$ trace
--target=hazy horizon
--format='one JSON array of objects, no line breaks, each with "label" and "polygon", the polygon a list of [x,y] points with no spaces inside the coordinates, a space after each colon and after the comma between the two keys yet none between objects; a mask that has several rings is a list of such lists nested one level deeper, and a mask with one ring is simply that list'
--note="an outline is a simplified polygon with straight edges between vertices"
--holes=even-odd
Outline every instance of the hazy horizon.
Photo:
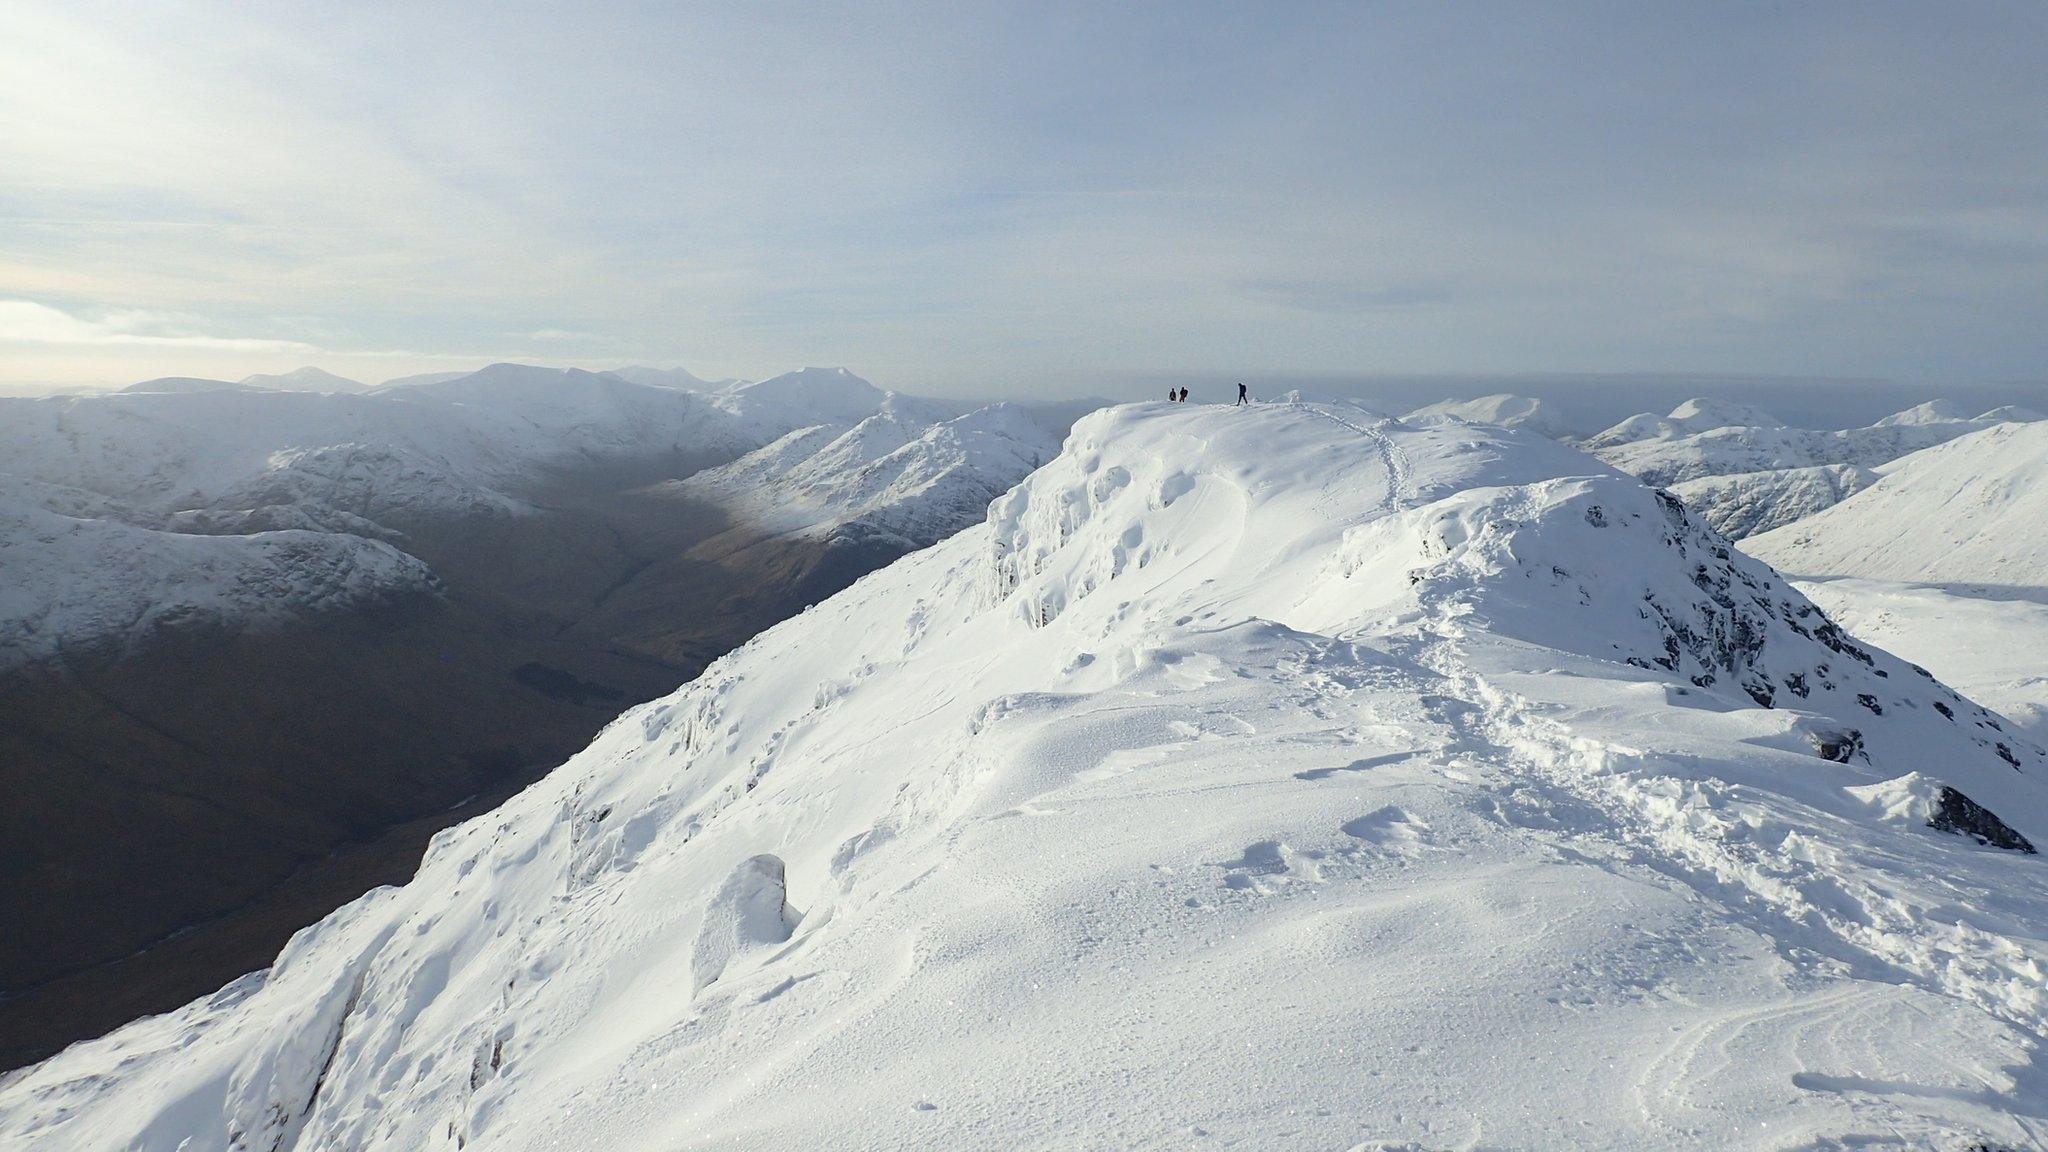
[{"label": "hazy horizon", "polygon": [[2048,379],[2048,83],[2037,66],[2048,8],[1824,4],[1749,11],[1463,5],[1420,8],[1157,6],[1118,9],[870,4],[824,11],[616,6],[572,10],[513,6],[484,22],[452,9],[321,3],[280,8],[27,0],[0,18],[0,388],[15,392],[177,375],[237,377],[310,364],[369,380],[510,359],[558,364],[681,364],[710,377],[841,362],[910,391],[1076,389],[1146,373],[1355,374],[1681,373],[1969,383]]}]

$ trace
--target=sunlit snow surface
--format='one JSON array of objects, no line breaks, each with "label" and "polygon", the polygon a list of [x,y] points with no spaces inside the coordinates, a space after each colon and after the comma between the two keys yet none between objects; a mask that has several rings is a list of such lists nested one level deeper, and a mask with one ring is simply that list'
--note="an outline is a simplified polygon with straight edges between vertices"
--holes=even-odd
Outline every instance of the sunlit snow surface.
[{"label": "sunlit snow surface", "polygon": [[1782,580],[1641,484],[1532,433],[1387,423],[1352,408],[1143,406],[1084,419],[1058,457],[992,506],[985,524],[902,561],[754,640],[675,695],[627,713],[586,751],[498,811],[440,835],[410,886],[374,893],[298,936],[269,974],[65,1053],[0,1085],[0,1144],[12,1148],[715,1148],[1140,1147],[1965,1148],[1985,1140],[2033,1148],[2048,1125],[2048,1075],[2035,1064],[2048,1003],[2048,863],[1924,826],[1937,789],[1956,787],[2036,843],[2048,843],[2043,752],[1902,662],[1848,640]]}]

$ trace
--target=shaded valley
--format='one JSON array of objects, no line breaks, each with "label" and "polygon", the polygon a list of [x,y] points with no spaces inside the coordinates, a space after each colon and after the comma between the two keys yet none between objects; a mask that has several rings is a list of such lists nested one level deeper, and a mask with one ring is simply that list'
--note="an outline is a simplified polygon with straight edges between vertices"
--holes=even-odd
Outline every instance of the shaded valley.
[{"label": "shaded valley", "polygon": [[0,674],[0,839],[0,917],[13,928],[0,942],[0,1064],[13,1068],[140,1015],[171,1008],[269,962],[291,933],[370,887],[407,880],[433,832],[491,807],[568,757],[626,707],[670,691],[754,633],[900,555],[902,546],[853,548],[752,530],[707,501],[642,486],[683,472],[695,460],[567,475],[545,491],[526,494],[542,511],[525,517],[476,517],[403,524],[403,547],[433,567],[442,595],[268,631],[168,627],[128,650],[91,652]]}]

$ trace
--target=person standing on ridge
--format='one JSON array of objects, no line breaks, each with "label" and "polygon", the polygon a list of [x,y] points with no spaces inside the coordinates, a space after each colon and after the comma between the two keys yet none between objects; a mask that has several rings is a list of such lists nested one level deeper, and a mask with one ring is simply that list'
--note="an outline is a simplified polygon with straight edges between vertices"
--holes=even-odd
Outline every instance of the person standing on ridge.
[{"label": "person standing on ridge", "polygon": [[1175,389],[1169,387],[1168,396],[1169,403],[1177,402],[1177,395]]},{"label": "person standing on ridge", "polygon": [[1185,403],[1188,401],[1189,391],[1185,386],[1181,386],[1178,391],[1179,403]]},{"label": "person standing on ridge", "polygon": [[1243,382],[1238,382],[1238,405],[1249,405],[1247,387]]}]

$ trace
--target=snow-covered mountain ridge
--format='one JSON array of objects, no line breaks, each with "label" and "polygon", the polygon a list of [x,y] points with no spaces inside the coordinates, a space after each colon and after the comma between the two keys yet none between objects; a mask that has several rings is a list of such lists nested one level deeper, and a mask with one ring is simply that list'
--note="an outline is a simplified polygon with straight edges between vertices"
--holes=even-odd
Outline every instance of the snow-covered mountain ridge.
[{"label": "snow-covered mountain ridge", "polygon": [[2048,546],[2041,527],[2048,522],[2048,423],[2006,423],[1943,444],[1887,464],[1874,484],[1832,508],[1743,541],[1743,548],[1793,575],[1812,578],[1801,587],[1858,633],[1897,649],[2037,735],[2048,730],[2048,672],[2041,653],[2048,650]]},{"label": "snow-covered mountain ridge", "polygon": [[708,495],[742,515],[752,527],[822,536],[841,533],[894,538],[907,547],[927,546],[982,518],[990,501],[1059,451],[1059,437],[1013,405],[995,405],[949,420],[923,402],[892,395],[879,411],[849,429],[826,425],[799,430],[728,465],[707,470],[676,484],[684,491]]},{"label": "snow-covered mountain ridge", "polygon": [[2048,592],[2048,483],[2048,422],[1998,424],[1895,462],[1876,483],[1829,509],[1746,541],[1745,549],[1786,571],[1802,575],[2032,587]]},{"label": "snow-covered mountain ridge", "polygon": [[[159,515],[195,509],[240,507],[281,486],[301,501],[323,485],[341,484],[345,509],[361,515],[455,514],[516,507],[518,495],[559,469],[597,460],[676,452],[712,461],[731,459],[793,429],[828,421],[853,423],[873,412],[884,394],[846,371],[814,369],[705,394],[630,382],[609,374],[501,363],[459,378],[387,388],[368,394],[261,391],[117,394],[32,400],[0,398],[0,456],[8,472],[47,483],[90,489]],[[374,490],[372,507],[358,506]],[[311,468],[310,479],[290,477]]]},{"label": "snow-covered mountain ridge", "polygon": [[1827,466],[1874,468],[1903,456],[1999,424],[2011,413],[1986,413],[1976,418],[1950,419],[1950,408],[1937,401],[1892,415],[1868,427],[1827,430],[1770,426],[1724,425],[1694,431],[1673,423],[1667,433],[1636,438],[1638,417],[1588,441],[1588,449],[1605,462],[1655,485],[1670,486],[1706,477]]},{"label": "snow-covered mountain ridge", "polygon": [[128,645],[149,640],[165,629],[264,627],[306,614],[368,610],[436,595],[439,585],[424,563],[382,541],[321,531],[289,530],[230,536],[198,536],[155,530],[105,518],[64,515],[12,497],[13,484],[0,487],[0,647],[0,672],[60,654],[74,646]]},{"label": "snow-covered mountain ridge", "polygon": [[1852,465],[1822,465],[1723,475],[1705,476],[1672,485],[1669,490],[1720,532],[1732,539],[1740,539],[1776,528],[1822,511],[1877,481],[1877,471]]},{"label": "snow-covered mountain ridge", "polygon": [[976,528],[905,559],[757,638],[671,697],[628,713],[582,754],[498,811],[438,836],[411,885],[375,892],[300,934],[271,970],[0,1082],[0,1132],[21,1148],[605,1148],[1034,1145],[1729,1147],[2021,1147],[2046,1101],[2033,1065],[2048,1004],[2048,868],[2013,847],[2048,837],[2043,752],[1905,663],[1849,640],[1781,579],[1644,485],[1523,432],[1376,421],[1353,408],[1136,406],[1095,414]]},{"label": "snow-covered mountain ridge", "polygon": [[[678,471],[727,461],[800,428],[839,444],[788,478],[773,455],[738,488],[749,510],[811,526],[882,534],[899,549],[923,546],[978,518],[987,502],[1055,449],[1051,437],[1015,414],[981,413],[948,430],[933,427],[958,414],[952,406],[885,393],[846,370],[811,368],[757,383],[734,382],[700,391],[629,381],[611,374],[500,364],[454,379],[431,379],[356,395],[316,370],[247,381],[248,389],[151,391],[45,400],[0,400],[0,470],[18,514],[3,524],[16,579],[0,622],[22,659],[131,635],[132,599],[161,579],[66,584],[66,562],[116,549],[136,572],[187,573],[171,603],[207,602],[219,623],[253,623],[346,600],[308,591],[262,607],[229,590],[199,591],[207,575],[242,582],[213,558],[257,555],[247,546],[179,541],[178,534],[237,536],[284,530],[345,535],[318,546],[334,556],[357,554],[361,538],[405,545],[408,529],[532,514],[529,495],[561,474],[617,461],[662,460]],[[73,529],[102,539],[93,549],[49,550],[56,535],[21,518],[38,508],[54,514],[106,518],[107,526]],[[325,559],[311,563],[302,591],[327,585]],[[76,599],[89,588],[113,598],[99,609],[84,611]],[[404,585],[417,583],[414,571],[367,564]],[[886,462],[880,458],[922,438],[924,447]],[[887,441],[865,457],[856,450],[875,434]],[[289,555],[311,558],[304,540]]]}]

